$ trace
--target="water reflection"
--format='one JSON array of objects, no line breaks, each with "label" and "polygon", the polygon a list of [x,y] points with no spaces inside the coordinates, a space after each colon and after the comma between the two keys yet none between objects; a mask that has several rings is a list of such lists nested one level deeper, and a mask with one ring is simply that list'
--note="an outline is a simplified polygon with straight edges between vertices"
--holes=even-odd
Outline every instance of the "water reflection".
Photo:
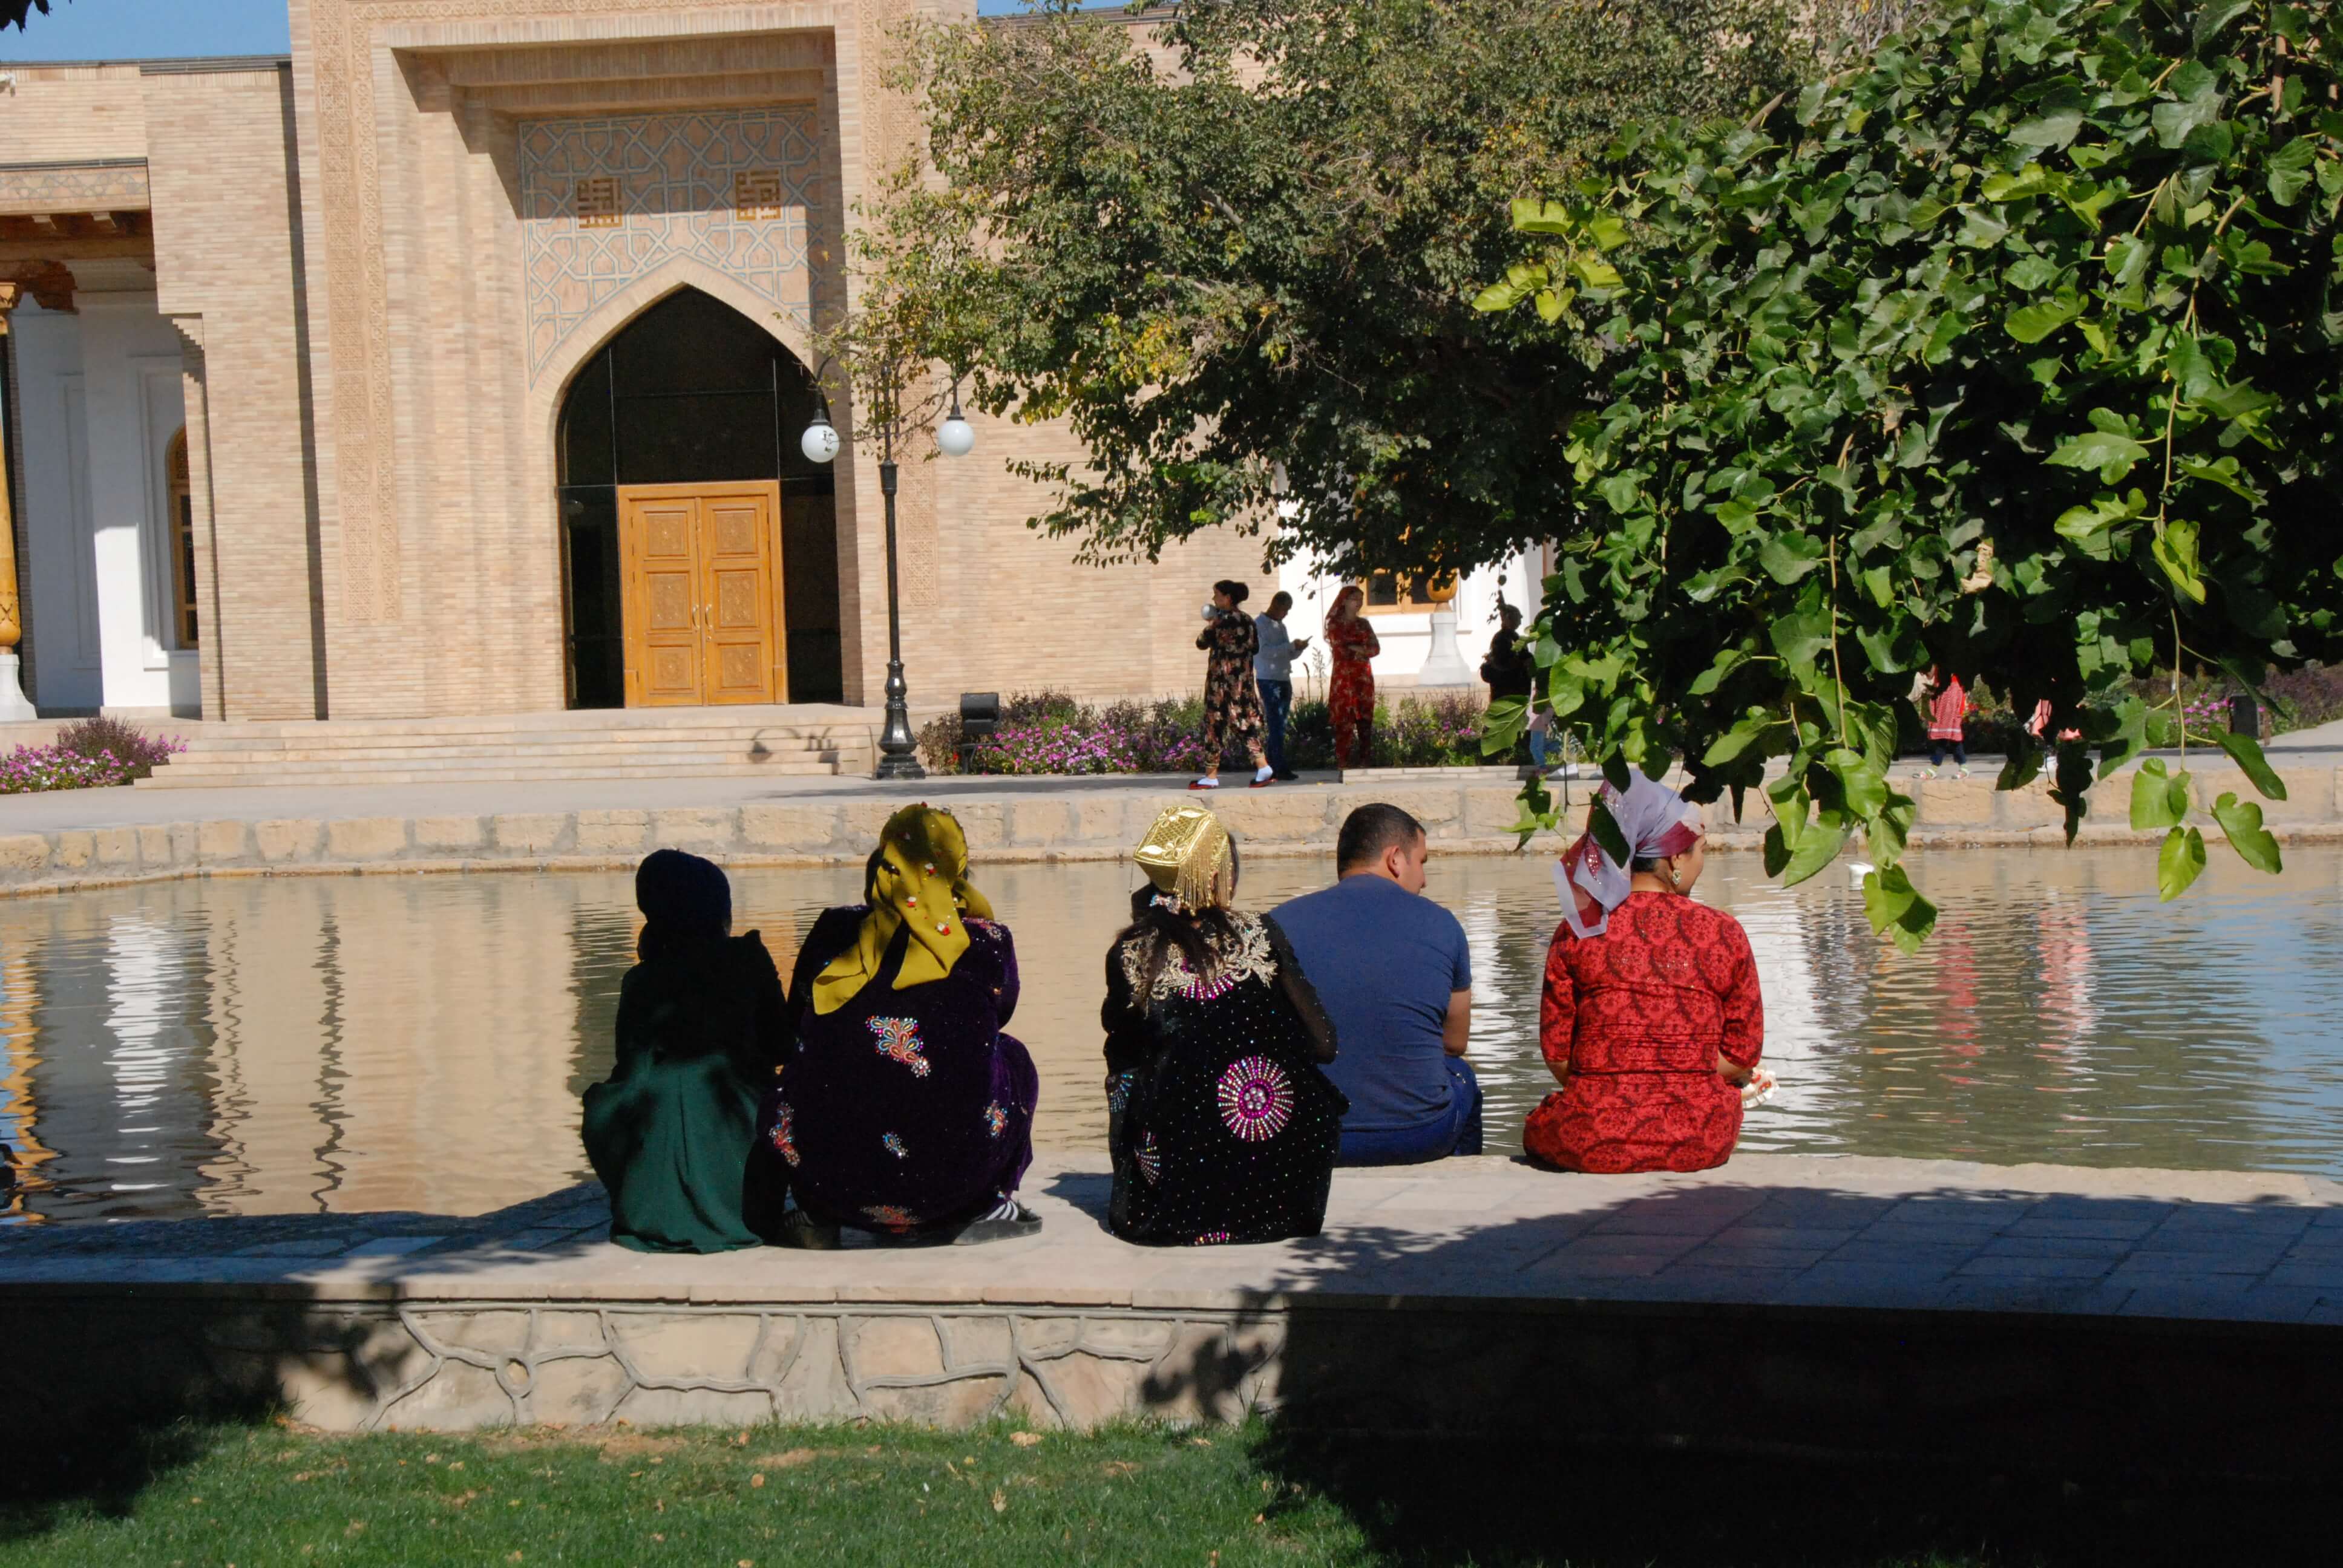
[{"label": "water reflection", "polygon": [[[4,1221],[388,1209],[480,1212],[581,1177],[577,1096],[607,1070],[616,995],[639,928],[625,875],[260,879],[168,884],[0,903],[0,1131],[28,1176]],[[1780,1101],[1751,1116],[1745,1148],[2084,1163],[2343,1171],[2342,940],[2334,895],[2343,852],[2301,849],[2275,882],[2217,862],[2178,906],[2157,902],[2151,857],[2133,851],[1954,851],[1915,859],[1915,877],[1948,911],[1935,942],[1908,959],[1871,939],[1855,893],[1835,877],[1785,893],[1739,856],[1714,859],[1701,892],[1744,920],[1761,966]],[[1017,933],[1027,986],[1014,1030],[1033,1047],[1045,1081],[1037,1135],[1047,1146],[1093,1146],[1104,1136],[1097,1054],[1102,954],[1128,909],[1126,868],[1081,864],[983,868],[984,885]],[[1522,1114],[1552,1085],[1535,1042],[1537,993],[1555,910],[1543,860],[1435,859],[1433,890],[1463,921],[1476,972],[1473,1055],[1489,1091],[1492,1148],[1515,1148]],[[739,924],[759,927],[785,972],[815,913],[854,892],[855,872],[768,870],[736,876]],[[1254,860],[1244,901],[1257,907],[1319,884],[1323,862]]]}]

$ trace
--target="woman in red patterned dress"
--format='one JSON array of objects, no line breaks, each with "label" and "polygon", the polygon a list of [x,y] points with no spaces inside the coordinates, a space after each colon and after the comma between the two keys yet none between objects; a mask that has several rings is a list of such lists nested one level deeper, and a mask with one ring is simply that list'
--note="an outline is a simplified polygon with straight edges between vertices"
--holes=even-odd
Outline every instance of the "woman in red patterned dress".
[{"label": "woman in red patterned dress", "polygon": [[1565,920],[1550,947],[1541,1012],[1541,1050],[1562,1087],[1529,1114],[1523,1141],[1532,1158],[1559,1169],[1593,1172],[1704,1170],[1727,1161],[1740,1131],[1745,1090],[1760,1094],[1772,1081],[1757,1066],[1763,1038],[1762,998],[1750,945],[1736,920],[1688,897],[1704,862],[1700,809],[1638,772],[1624,796],[1604,784],[1598,795],[1633,849],[1623,867],[1588,833],[1565,851],[1556,873],[1565,899]]},{"label": "woman in red patterned dress", "polygon": [[1363,767],[1369,760],[1371,724],[1374,707],[1374,682],[1370,660],[1381,652],[1378,638],[1362,613],[1364,592],[1355,583],[1340,590],[1323,625],[1324,638],[1332,660],[1329,691],[1329,707],[1338,768]]}]

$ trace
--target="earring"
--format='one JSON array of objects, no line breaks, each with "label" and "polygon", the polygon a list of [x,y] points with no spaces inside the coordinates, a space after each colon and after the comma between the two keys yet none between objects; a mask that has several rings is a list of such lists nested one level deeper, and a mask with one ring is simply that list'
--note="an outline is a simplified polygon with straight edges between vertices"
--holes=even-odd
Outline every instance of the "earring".
[{"label": "earring", "polygon": [[1666,865],[1666,873],[1672,889],[1680,892],[1681,889],[1680,877],[1674,860],[1672,858]]}]

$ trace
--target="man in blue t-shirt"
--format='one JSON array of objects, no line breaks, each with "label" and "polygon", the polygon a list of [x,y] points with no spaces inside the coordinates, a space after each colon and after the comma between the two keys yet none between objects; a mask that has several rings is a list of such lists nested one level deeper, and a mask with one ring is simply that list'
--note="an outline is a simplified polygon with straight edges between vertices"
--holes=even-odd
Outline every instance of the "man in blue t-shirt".
[{"label": "man in blue t-shirt", "polygon": [[1325,1070],[1351,1102],[1342,1123],[1340,1162],[1349,1164],[1410,1163],[1482,1152],[1481,1090],[1464,1057],[1469,1031],[1471,970],[1465,934],[1453,914],[1422,895],[1429,844],[1421,823],[1395,806],[1377,802],[1351,812],[1338,835],[1336,884],[1282,904],[1272,912],[1336,1029],[1339,1054]]}]

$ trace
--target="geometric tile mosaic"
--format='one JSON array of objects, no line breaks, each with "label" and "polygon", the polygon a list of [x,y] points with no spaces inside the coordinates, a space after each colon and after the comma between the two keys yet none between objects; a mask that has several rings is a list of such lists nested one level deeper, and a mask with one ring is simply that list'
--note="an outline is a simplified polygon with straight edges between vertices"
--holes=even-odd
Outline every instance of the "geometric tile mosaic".
[{"label": "geometric tile mosaic", "polygon": [[735,278],[808,328],[811,322],[809,215],[822,210],[816,106],[806,105],[749,110],[526,122],[518,127],[529,371],[533,378],[599,304],[678,255],[692,256]]}]

